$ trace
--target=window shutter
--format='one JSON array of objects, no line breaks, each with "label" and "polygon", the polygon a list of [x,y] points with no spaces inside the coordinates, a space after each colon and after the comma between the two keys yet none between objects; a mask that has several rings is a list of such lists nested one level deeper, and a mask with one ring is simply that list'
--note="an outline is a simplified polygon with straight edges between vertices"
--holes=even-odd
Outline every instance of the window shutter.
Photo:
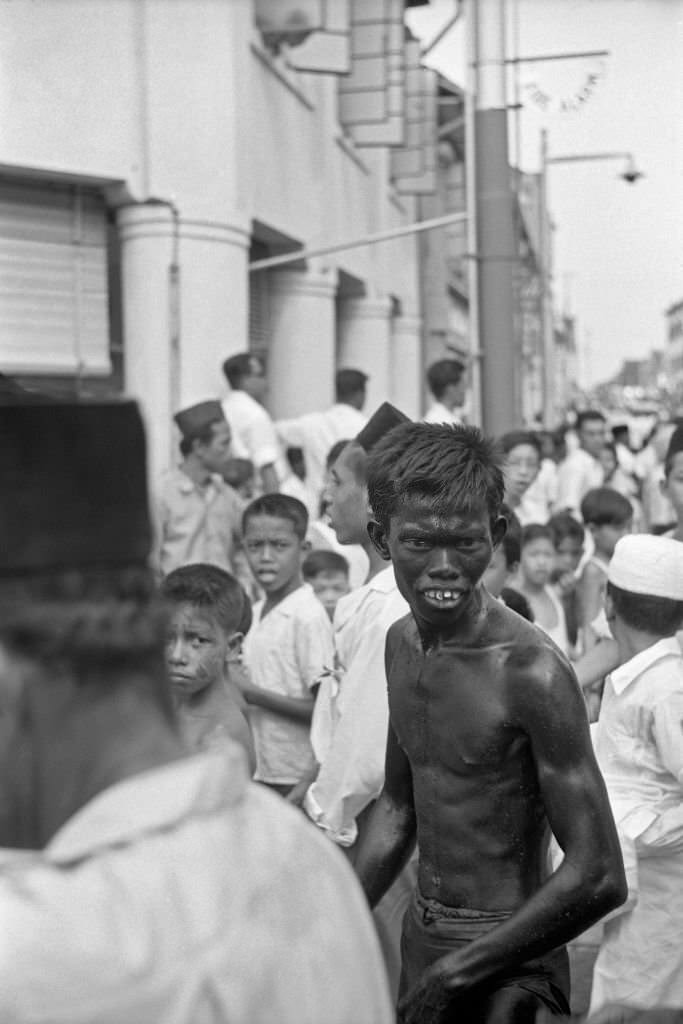
[{"label": "window shutter", "polygon": [[80,188],[26,184],[0,180],[0,370],[11,373],[71,375],[75,374],[106,375],[110,373],[107,273],[107,224],[105,203],[101,195]]}]

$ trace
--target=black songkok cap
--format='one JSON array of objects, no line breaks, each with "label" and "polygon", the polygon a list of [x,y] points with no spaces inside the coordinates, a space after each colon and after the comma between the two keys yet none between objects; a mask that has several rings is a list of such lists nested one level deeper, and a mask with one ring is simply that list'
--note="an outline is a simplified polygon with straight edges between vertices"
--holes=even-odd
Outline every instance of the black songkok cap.
[{"label": "black songkok cap", "polygon": [[365,426],[355,438],[355,442],[361,446],[368,454],[374,447],[389,431],[403,423],[411,422],[409,418],[388,402],[383,402],[375,412]]},{"label": "black songkok cap", "polygon": [[213,423],[225,420],[224,413],[220,402],[216,400],[207,400],[188,407],[179,412],[173,417],[183,437],[189,440],[199,436]]},{"label": "black songkok cap", "polygon": [[144,429],[137,405],[132,401],[99,401],[75,403],[49,401],[26,404],[18,395],[16,400],[0,405],[0,576],[39,573],[55,570],[146,564],[151,546],[151,530],[147,496],[146,450]]},{"label": "black songkok cap", "polygon": [[683,451],[683,426],[679,425],[675,429],[671,436],[668,447],[665,459],[667,464],[678,452]]}]

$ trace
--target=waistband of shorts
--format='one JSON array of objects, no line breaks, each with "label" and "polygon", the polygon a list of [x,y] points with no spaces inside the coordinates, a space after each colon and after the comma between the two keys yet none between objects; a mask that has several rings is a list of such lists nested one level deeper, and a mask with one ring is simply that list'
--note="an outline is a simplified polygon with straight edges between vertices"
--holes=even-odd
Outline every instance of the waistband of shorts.
[{"label": "waistband of shorts", "polygon": [[497,910],[489,911],[446,905],[435,899],[424,897],[417,887],[414,897],[414,903],[422,918],[426,923],[430,920],[446,920],[466,922],[474,922],[492,925],[503,922],[511,917],[513,911],[505,910]]}]

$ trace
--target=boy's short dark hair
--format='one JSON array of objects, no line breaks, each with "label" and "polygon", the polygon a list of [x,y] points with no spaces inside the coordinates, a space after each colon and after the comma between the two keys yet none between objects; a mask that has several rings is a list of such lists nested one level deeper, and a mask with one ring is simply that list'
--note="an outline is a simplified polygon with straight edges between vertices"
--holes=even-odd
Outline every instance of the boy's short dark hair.
[{"label": "boy's short dark hair", "polygon": [[527,445],[533,447],[536,451],[539,457],[539,463],[542,455],[541,445],[537,435],[530,431],[517,430],[504,433],[499,440],[499,444],[505,454],[507,454],[516,447],[523,445]]},{"label": "boy's short dark hair", "polygon": [[520,562],[522,529],[520,521],[512,509],[506,503],[502,503],[500,511],[507,521],[507,529],[502,541],[502,546],[507,568],[510,569]]},{"label": "boy's short dark hair", "polygon": [[368,378],[366,374],[359,370],[350,368],[344,368],[337,371],[335,377],[335,393],[337,401],[343,401],[365,390]]},{"label": "boy's short dark hair", "polygon": [[233,389],[239,389],[243,378],[255,372],[257,367],[262,373],[264,369],[263,361],[257,356],[249,352],[244,352],[232,356],[226,359],[223,363],[222,368],[224,375]]},{"label": "boy's short dark hair", "polygon": [[308,513],[304,504],[296,498],[285,494],[275,493],[268,493],[257,498],[250,503],[244,511],[242,519],[242,530],[245,534],[249,520],[257,516],[267,516],[282,519],[292,524],[296,535],[302,542],[305,538],[308,527]]},{"label": "boy's short dark hair", "polygon": [[612,599],[615,611],[630,628],[662,636],[671,636],[683,625],[683,602],[668,598],[631,592],[617,587],[608,580],[607,585],[607,593]]},{"label": "boy's short dark hair", "polygon": [[330,572],[343,573],[348,579],[349,571],[349,564],[346,558],[338,552],[325,549],[316,549],[308,554],[302,563],[302,572],[304,580],[309,580],[324,572]]},{"label": "boy's short dark hair", "polygon": [[440,399],[449,385],[458,384],[463,376],[465,365],[457,359],[447,358],[432,363],[428,368],[426,374],[429,388],[436,399]]},{"label": "boy's short dark hair", "polygon": [[224,631],[230,633],[241,631],[241,625],[245,610],[245,605],[250,607],[250,602],[240,583],[231,574],[216,566],[205,563],[195,563],[182,566],[170,572],[162,581],[161,592],[166,601],[174,604],[187,603],[210,612]]},{"label": "boy's short dark hair", "polygon": [[599,527],[604,525],[619,526],[629,521],[633,516],[633,507],[628,499],[611,487],[600,487],[589,490],[581,502],[580,509],[584,523]]},{"label": "boy's short dark hair", "polygon": [[603,413],[598,410],[588,409],[578,413],[576,419],[576,428],[577,432],[580,431],[584,423],[594,420],[600,420],[604,423],[606,423],[606,418]]},{"label": "boy's short dark hair", "polygon": [[549,525],[538,523],[531,523],[524,526],[522,530],[521,547],[523,551],[525,546],[539,539],[547,539],[554,547],[554,538],[552,530]]},{"label": "boy's short dark hair", "polygon": [[255,476],[255,469],[254,464],[250,459],[244,458],[229,458],[223,465],[221,473],[225,482],[236,489],[243,485]]},{"label": "boy's short dark hair", "polygon": [[455,509],[472,509],[478,502],[486,505],[491,522],[498,518],[503,500],[504,480],[501,466],[502,454],[492,440],[485,437],[476,427],[408,422],[392,429],[374,448],[369,459],[367,479],[370,504],[379,523],[388,531],[391,518],[406,498],[413,497],[428,497],[431,501],[436,515],[448,515]]},{"label": "boy's short dark hair", "polygon": [[554,544],[557,549],[560,543],[568,538],[574,539],[583,545],[585,538],[585,530],[583,525],[568,512],[559,512],[550,517],[547,524],[552,531]]}]

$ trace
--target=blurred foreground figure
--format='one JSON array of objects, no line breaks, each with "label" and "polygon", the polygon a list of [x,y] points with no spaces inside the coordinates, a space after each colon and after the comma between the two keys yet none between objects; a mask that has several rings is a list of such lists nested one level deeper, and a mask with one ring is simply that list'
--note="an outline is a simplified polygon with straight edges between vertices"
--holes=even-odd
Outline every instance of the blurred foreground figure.
[{"label": "blurred foreground figure", "polygon": [[185,1024],[388,1021],[390,1014],[381,959],[363,898],[344,859],[283,800],[247,781],[244,754],[235,747],[189,755],[180,740],[164,666],[165,614],[153,590],[147,560],[150,547],[143,429],[134,403],[7,405],[0,408],[0,760],[0,952],[0,1022],[44,1021],[54,1024]]}]

